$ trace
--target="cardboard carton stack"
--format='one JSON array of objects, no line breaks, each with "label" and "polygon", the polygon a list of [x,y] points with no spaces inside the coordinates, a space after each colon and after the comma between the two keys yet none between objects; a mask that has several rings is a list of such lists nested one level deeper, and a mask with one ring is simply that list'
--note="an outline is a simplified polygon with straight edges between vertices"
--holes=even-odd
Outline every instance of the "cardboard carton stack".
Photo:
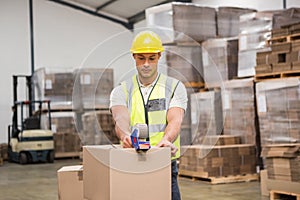
[{"label": "cardboard carton stack", "polygon": [[192,140],[192,144],[205,144],[207,136],[214,136],[222,134],[223,123],[222,110],[222,106],[221,91],[209,91],[207,92],[203,92],[191,94],[191,120]]},{"label": "cardboard carton stack", "polygon": [[114,85],[113,69],[91,68],[83,68],[74,70],[74,86],[73,101],[73,105],[76,110],[87,109],[109,108],[109,97]]},{"label": "cardboard carton stack", "polygon": [[256,144],[255,114],[254,99],[255,101],[254,92],[254,82],[252,77],[247,79],[242,79],[232,80],[224,82],[224,88],[222,91],[222,105],[224,121],[223,134],[226,135],[233,135],[241,137],[242,144]]},{"label": "cardboard carton stack", "polygon": [[162,38],[163,43],[188,43],[196,41],[199,42],[207,39],[216,37],[217,33],[216,22],[216,9],[207,7],[202,7],[196,4],[190,3],[170,3],[153,7],[146,9],[146,15],[147,25],[151,27],[162,28],[166,30],[159,30],[164,32],[168,36]]},{"label": "cardboard carton stack", "polygon": [[252,174],[256,173],[256,164],[255,159],[256,155],[255,150],[255,145],[245,144],[235,144],[233,145],[214,145],[201,145],[183,146],[181,150],[185,154],[180,158],[179,173],[183,175],[189,175],[195,177],[204,178],[215,177],[236,176],[234,175]]},{"label": "cardboard carton stack", "polygon": [[[280,28],[289,24],[299,22],[299,8],[291,8],[285,10],[265,11],[254,13],[245,14],[240,16],[240,23],[239,46],[239,66],[238,77],[244,77],[251,76],[255,75],[256,57],[256,52],[268,52],[272,50],[267,46],[265,41],[271,39],[271,30]],[[263,66],[268,70],[267,66]],[[264,55],[264,53],[261,54]]]},{"label": "cardboard carton stack", "polygon": [[74,81],[73,74],[70,70],[53,69],[44,68],[40,68],[34,72],[33,78],[33,82],[35,90],[36,99],[43,100],[51,100],[51,108],[54,109],[58,108],[61,109],[72,109],[72,97]]},{"label": "cardboard carton stack", "polygon": [[265,159],[265,163],[268,175],[268,179],[274,180],[296,182],[300,183],[300,170],[299,172],[300,164],[300,144],[298,143],[299,144],[281,145],[269,145],[264,147],[262,151],[262,155]]},{"label": "cardboard carton stack", "polygon": [[202,43],[203,73],[205,83],[207,88],[216,87],[220,87],[223,82],[224,81],[232,79],[237,76],[238,56],[237,57],[238,51],[238,38],[221,38],[219,39],[211,39],[207,40]]},{"label": "cardboard carton stack", "polygon": [[218,36],[221,37],[234,37],[238,36],[239,32],[239,16],[245,14],[255,12],[257,11],[253,9],[242,8],[234,7],[218,7],[217,18]]},{"label": "cardboard carton stack", "polygon": [[279,29],[272,29],[272,35],[271,39],[267,41],[267,45],[270,46],[271,50],[266,52],[257,53],[257,60],[256,73],[257,75],[274,72],[300,71],[300,61],[299,52],[300,36],[298,32],[300,31],[300,24],[295,24],[293,25],[289,25]]},{"label": "cardboard carton stack", "polygon": [[119,143],[119,141],[116,135],[114,128],[114,122],[112,118],[112,114],[107,110],[102,110],[100,111],[95,111],[87,112],[82,115],[83,131],[82,129],[81,134],[83,141],[82,141],[84,145],[91,145],[96,144],[94,145],[105,144],[115,144]]},{"label": "cardboard carton stack", "polygon": [[259,119],[260,133],[261,142],[262,146],[269,144],[284,143],[294,143],[300,141],[300,125],[299,121],[300,117],[300,95],[299,91],[300,86],[299,82],[299,78],[284,78],[280,79],[277,79],[256,83],[256,92],[257,110]]},{"label": "cardboard carton stack", "polygon": [[[76,129],[75,114],[74,112],[52,112],[51,115],[51,130],[53,131],[54,135],[54,140],[55,156],[56,158],[60,157],[64,157],[63,155],[66,153],[73,153],[73,154],[78,156],[80,151],[81,151],[81,140],[79,135]],[[49,124],[47,115],[43,115],[41,121],[41,127],[45,129],[49,129],[48,124]]]},{"label": "cardboard carton stack", "polygon": [[203,83],[204,82],[202,77],[203,73],[202,61],[201,57],[201,46],[189,46],[167,45],[169,46],[165,46],[166,56],[167,73],[168,75],[181,81],[184,83],[193,82],[199,82]]}]

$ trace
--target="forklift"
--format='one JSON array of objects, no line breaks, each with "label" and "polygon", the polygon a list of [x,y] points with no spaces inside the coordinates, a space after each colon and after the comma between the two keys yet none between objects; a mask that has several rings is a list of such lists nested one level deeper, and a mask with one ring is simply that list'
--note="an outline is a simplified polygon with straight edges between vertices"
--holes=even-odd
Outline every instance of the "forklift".
[{"label": "forklift", "polygon": [[[13,116],[12,120],[12,124],[8,126],[8,156],[10,161],[16,162],[22,164],[42,162],[54,163],[54,148],[53,133],[51,130],[51,117],[50,100],[33,100],[32,93],[32,87],[31,76],[19,75],[13,75],[13,98],[14,102],[12,108]],[[25,78],[28,92],[28,100],[22,101],[17,101],[17,93],[18,79],[20,78]],[[41,121],[42,113],[47,113],[47,116],[49,124],[48,126],[50,130],[44,129],[41,128]]]}]

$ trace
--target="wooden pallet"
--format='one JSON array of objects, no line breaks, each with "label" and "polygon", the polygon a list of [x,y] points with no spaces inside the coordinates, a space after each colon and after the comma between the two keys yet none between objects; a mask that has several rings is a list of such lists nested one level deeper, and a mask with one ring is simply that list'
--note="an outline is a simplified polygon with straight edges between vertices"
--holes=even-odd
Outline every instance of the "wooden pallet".
[{"label": "wooden pallet", "polygon": [[184,83],[185,87],[190,88],[203,88],[205,85],[205,83],[201,82],[186,82]]},{"label": "wooden pallet", "polygon": [[300,33],[295,33],[297,34],[293,34],[286,36],[282,36],[276,37],[266,40],[266,46],[272,46],[274,44],[283,43],[287,43],[295,41],[300,40]]},{"label": "wooden pallet", "polygon": [[55,158],[79,158],[80,156],[80,152],[55,152]]},{"label": "wooden pallet", "polygon": [[300,194],[292,193],[281,191],[271,190],[270,193],[270,200],[279,200],[283,199],[290,200],[294,199],[295,200],[300,200]]},{"label": "wooden pallet", "polygon": [[300,70],[293,70],[289,71],[277,72],[268,73],[264,73],[255,75],[255,81],[259,81],[269,79],[287,78],[290,77],[300,77]]},{"label": "wooden pallet", "polygon": [[193,172],[185,170],[180,170],[179,172],[179,176],[183,177],[187,177],[192,179],[193,180],[199,180],[208,182],[211,184],[219,184],[232,183],[243,182],[258,181],[259,179],[259,178],[258,174],[252,174],[236,175],[220,177],[208,177],[203,173]]}]

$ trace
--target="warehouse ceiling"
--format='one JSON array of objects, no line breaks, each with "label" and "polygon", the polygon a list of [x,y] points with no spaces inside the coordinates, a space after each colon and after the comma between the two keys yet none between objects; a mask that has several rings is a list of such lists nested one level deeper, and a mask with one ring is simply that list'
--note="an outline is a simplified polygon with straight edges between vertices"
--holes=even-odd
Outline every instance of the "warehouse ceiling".
[{"label": "warehouse ceiling", "polygon": [[169,0],[47,0],[49,1],[73,8],[95,16],[101,17],[120,24],[124,26],[128,29],[133,29],[133,25],[141,20],[145,19],[145,9],[158,5],[171,2],[191,2],[191,0],[179,0],[175,1]]}]

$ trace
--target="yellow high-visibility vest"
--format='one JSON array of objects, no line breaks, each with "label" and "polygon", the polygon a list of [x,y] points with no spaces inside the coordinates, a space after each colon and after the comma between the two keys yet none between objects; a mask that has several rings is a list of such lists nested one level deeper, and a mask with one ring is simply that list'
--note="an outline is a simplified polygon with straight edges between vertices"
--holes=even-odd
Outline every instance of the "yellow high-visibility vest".
[{"label": "yellow high-visibility vest", "polygon": [[[160,74],[150,94],[146,105],[138,83],[138,77],[139,76],[135,75],[130,79],[121,83],[121,84],[126,95],[126,99],[127,105],[130,115],[130,124],[132,128],[135,125],[140,123],[148,125],[149,133],[149,137],[151,146],[156,146],[160,142],[164,135],[164,133],[167,123],[167,113],[171,99],[177,86],[179,81],[173,78]],[[180,138],[179,135],[173,143],[178,149],[176,156],[172,157],[172,159],[179,158],[180,154]]]}]

